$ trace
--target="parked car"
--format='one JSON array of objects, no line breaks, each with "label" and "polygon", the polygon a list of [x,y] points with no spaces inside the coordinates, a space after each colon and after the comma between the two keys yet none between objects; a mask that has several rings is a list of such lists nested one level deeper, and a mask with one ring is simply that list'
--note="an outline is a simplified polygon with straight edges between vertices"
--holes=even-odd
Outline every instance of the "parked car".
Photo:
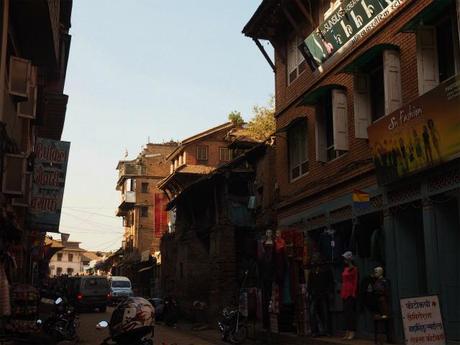
[{"label": "parked car", "polygon": [[109,304],[116,304],[125,299],[134,295],[133,292],[131,283],[128,277],[121,276],[113,276],[108,279],[110,288],[109,297]]},{"label": "parked car", "polygon": [[100,312],[105,312],[107,307],[110,289],[107,277],[103,276],[83,276],[72,278],[68,286],[68,298],[70,303],[79,310],[86,309],[93,309],[98,308]]}]

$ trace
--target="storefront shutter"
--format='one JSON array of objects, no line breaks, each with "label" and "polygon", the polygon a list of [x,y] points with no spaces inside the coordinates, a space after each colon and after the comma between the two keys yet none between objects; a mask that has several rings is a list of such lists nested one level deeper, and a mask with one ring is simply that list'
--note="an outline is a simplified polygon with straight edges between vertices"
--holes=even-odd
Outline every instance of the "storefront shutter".
[{"label": "storefront shutter", "polygon": [[420,26],[417,30],[416,36],[417,56],[418,86],[419,96],[427,92],[439,84],[439,73],[437,49],[436,34],[436,28],[429,26]]},{"label": "storefront shutter", "polygon": [[348,136],[348,129],[347,106],[347,99],[346,92],[342,90],[334,89],[332,92],[332,100],[333,122],[334,144],[335,150],[340,150],[345,151],[349,149]]},{"label": "storefront shutter", "polygon": [[355,135],[356,138],[368,138],[367,129],[371,122],[371,112],[369,75],[363,74],[355,74],[354,77],[353,92],[354,90],[354,113]]},{"label": "storefront shutter", "polygon": [[402,106],[401,78],[401,74],[399,52],[395,50],[384,50],[383,54],[384,74],[385,107],[385,115],[386,115],[399,108]]},{"label": "storefront shutter", "polygon": [[327,162],[327,150],[326,131],[326,127],[325,114],[323,113],[323,109],[322,105],[317,105],[316,108],[315,120],[316,124],[315,128],[316,146],[316,157],[317,161],[323,162]]}]

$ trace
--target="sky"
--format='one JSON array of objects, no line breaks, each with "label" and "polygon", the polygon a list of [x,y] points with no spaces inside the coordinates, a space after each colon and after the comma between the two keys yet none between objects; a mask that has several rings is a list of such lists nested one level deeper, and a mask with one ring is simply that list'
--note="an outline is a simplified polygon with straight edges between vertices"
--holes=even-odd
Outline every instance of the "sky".
[{"label": "sky", "polygon": [[73,5],[71,34],[72,38],[65,91],[69,98],[62,140],[71,141],[71,147],[60,227],[60,232],[70,233],[70,241],[80,241],[83,249],[104,251],[120,248],[123,230],[121,218],[115,216],[115,211],[120,202],[120,193],[114,189],[118,175],[115,167],[128,151],[128,160],[136,157],[146,143],[179,140],[227,121],[228,112],[239,110],[247,121],[251,116],[251,109],[255,104],[264,105],[274,91],[274,75],[255,43],[240,32],[262,0],[167,0],[75,0]]}]

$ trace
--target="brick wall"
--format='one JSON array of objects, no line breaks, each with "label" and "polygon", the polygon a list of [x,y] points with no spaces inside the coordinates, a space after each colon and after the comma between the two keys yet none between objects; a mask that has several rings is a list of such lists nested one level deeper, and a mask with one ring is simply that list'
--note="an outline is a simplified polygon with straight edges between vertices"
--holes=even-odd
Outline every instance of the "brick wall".
[{"label": "brick wall", "polygon": [[[279,217],[284,217],[307,207],[310,208],[347,193],[351,193],[354,188],[364,188],[376,184],[371,161],[365,162],[371,158],[367,139],[355,139],[353,109],[353,75],[339,72],[357,57],[375,45],[387,43],[400,47],[402,95],[403,103],[409,102],[418,97],[415,33],[399,33],[401,28],[421,10],[432,1],[428,0],[408,1],[397,12],[367,37],[359,42],[353,49],[337,59],[321,74],[317,71],[313,72],[308,68],[291,85],[287,86],[286,65],[279,53],[274,54],[277,67],[276,82],[277,128],[281,128],[297,117],[308,116],[308,135],[309,173],[303,177],[293,182],[289,181],[287,140],[285,132],[277,135],[276,146],[276,172],[279,189],[280,202]],[[315,136],[315,113],[313,107],[297,107],[296,104],[300,97],[308,91],[327,84],[338,84],[344,86],[347,92],[349,149],[346,154],[334,160],[325,163],[316,161]],[[306,199],[310,200],[306,207]]]}]

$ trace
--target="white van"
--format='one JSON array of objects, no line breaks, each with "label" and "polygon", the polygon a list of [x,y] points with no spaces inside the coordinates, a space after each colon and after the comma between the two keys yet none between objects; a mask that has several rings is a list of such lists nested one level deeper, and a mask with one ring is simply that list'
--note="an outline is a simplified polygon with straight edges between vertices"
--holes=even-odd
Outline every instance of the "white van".
[{"label": "white van", "polygon": [[108,278],[110,287],[109,300],[111,304],[115,304],[126,298],[133,296],[133,292],[131,283],[128,277],[120,276],[113,276]]}]

